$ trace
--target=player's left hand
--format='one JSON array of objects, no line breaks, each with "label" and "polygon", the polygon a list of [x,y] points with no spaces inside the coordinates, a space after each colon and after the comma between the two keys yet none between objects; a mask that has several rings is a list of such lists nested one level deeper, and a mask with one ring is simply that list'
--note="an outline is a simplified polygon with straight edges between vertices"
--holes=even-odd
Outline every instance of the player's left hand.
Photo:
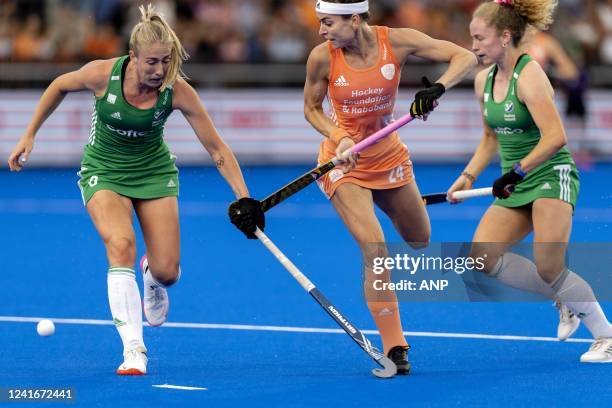
[{"label": "player's left hand", "polygon": [[265,216],[260,201],[249,197],[244,197],[231,203],[228,209],[228,213],[231,223],[235,225],[238,229],[244,233],[248,239],[257,239],[257,237],[254,233],[257,227],[263,231],[265,227]]},{"label": "player's left hand", "polygon": [[497,179],[493,184],[493,195],[499,199],[507,199],[514,191],[516,185],[522,181],[524,177],[516,172],[514,168]]},{"label": "player's left hand", "polygon": [[34,137],[26,134],[21,138],[16,146],[13,150],[8,159],[8,164],[11,171],[21,171],[34,147]]},{"label": "player's left hand", "polygon": [[466,176],[464,171],[464,173],[460,175],[447,191],[447,200],[452,204],[457,204],[463,201],[458,199],[453,198],[453,193],[457,191],[467,190],[472,188],[474,182],[474,178],[471,179]]},{"label": "player's left hand", "polygon": [[426,88],[416,93],[415,98],[410,107],[410,112],[412,116],[425,119],[428,114],[433,111],[437,104],[437,99],[441,97],[445,92],[445,88],[443,84],[437,82],[432,85],[426,77],[422,77],[422,82],[425,87]]}]

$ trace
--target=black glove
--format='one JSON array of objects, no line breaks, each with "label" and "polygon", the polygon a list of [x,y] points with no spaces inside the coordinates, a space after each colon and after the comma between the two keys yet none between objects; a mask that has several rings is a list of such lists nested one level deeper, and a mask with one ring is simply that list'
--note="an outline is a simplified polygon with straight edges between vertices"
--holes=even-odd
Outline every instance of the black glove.
[{"label": "black glove", "polygon": [[231,203],[228,209],[228,213],[231,223],[235,225],[238,229],[244,233],[248,239],[257,239],[257,237],[254,233],[257,226],[263,231],[265,227],[265,216],[261,206],[261,202],[255,199],[247,197],[244,197]]},{"label": "black glove", "polygon": [[425,87],[426,88],[416,93],[414,101],[411,105],[410,112],[412,116],[422,116],[428,114],[434,109],[437,99],[445,93],[445,86],[437,82],[432,85],[426,77],[422,77],[422,82]]},{"label": "black glove", "polygon": [[493,195],[500,199],[507,199],[514,191],[516,184],[520,183],[524,178],[524,174],[518,174],[522,172],[519,165],[518,172],[516,166],[513,169],[504,174],[496,180],[493,184]]}]

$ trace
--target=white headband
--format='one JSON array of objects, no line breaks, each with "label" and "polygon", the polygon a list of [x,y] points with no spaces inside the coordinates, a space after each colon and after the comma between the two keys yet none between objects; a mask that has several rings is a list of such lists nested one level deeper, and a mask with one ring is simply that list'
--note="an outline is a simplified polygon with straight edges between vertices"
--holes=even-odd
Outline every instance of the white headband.
[{"label": "white headband", "polygon": [[338,15],[346,15],[361,14],[369,11],[369,1],[365,0],[358,3],[332,3],[321,0],[316,2],[316,12],[325,14]]}]

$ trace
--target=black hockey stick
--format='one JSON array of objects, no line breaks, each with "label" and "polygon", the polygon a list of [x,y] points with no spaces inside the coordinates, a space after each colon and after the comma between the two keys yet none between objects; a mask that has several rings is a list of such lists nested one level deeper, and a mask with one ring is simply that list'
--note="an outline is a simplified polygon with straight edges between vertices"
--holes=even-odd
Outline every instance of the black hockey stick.
[{"label": "black hockey stick", "polygon": [[392,378],[397,372],[397,368],[394,362],[391,360],[375,347],[371,343],[360,330],[353,325],[348,320],[315,286],[280,250],[258,227],[254,233],[259,239],[300,284],[352,339],[373,359],[383,368],[374,368],[372,372],[376,377],[383,378]]}]

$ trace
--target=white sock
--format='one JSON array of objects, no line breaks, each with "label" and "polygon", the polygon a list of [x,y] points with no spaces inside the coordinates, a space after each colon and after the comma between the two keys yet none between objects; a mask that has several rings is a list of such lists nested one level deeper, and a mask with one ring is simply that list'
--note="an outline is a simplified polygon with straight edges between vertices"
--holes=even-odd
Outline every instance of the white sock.
[{"label": "white sock", "polygon": [[577,315],[589,330],[594,338],[603,337],[612,337],[612,326],[608,321],[600,305],[596,299],[592,289],[588,283],[578,275],[566,268],[562,274],[551,284],[551,288],[556,292],[557,296],[573,313]]},{"label": "white sock", "polygon": [[124,353],[129,350],[139,347],[145,348],[143,338],[142,309],[140,294],[135,278],[135,273],[133,269],[121,267],[113,267],[108,270],[107,280],[109,303],[113,319],[122,341],[124,349]]},{"label": "white sock", "polygon": [[555,292],[538,274],[536,265],[530,260],[522,256],[507,251],[499,260],[489,275],[497,279],[506,285],[532,293],[540,294],[551,299],[555,299]]}]

